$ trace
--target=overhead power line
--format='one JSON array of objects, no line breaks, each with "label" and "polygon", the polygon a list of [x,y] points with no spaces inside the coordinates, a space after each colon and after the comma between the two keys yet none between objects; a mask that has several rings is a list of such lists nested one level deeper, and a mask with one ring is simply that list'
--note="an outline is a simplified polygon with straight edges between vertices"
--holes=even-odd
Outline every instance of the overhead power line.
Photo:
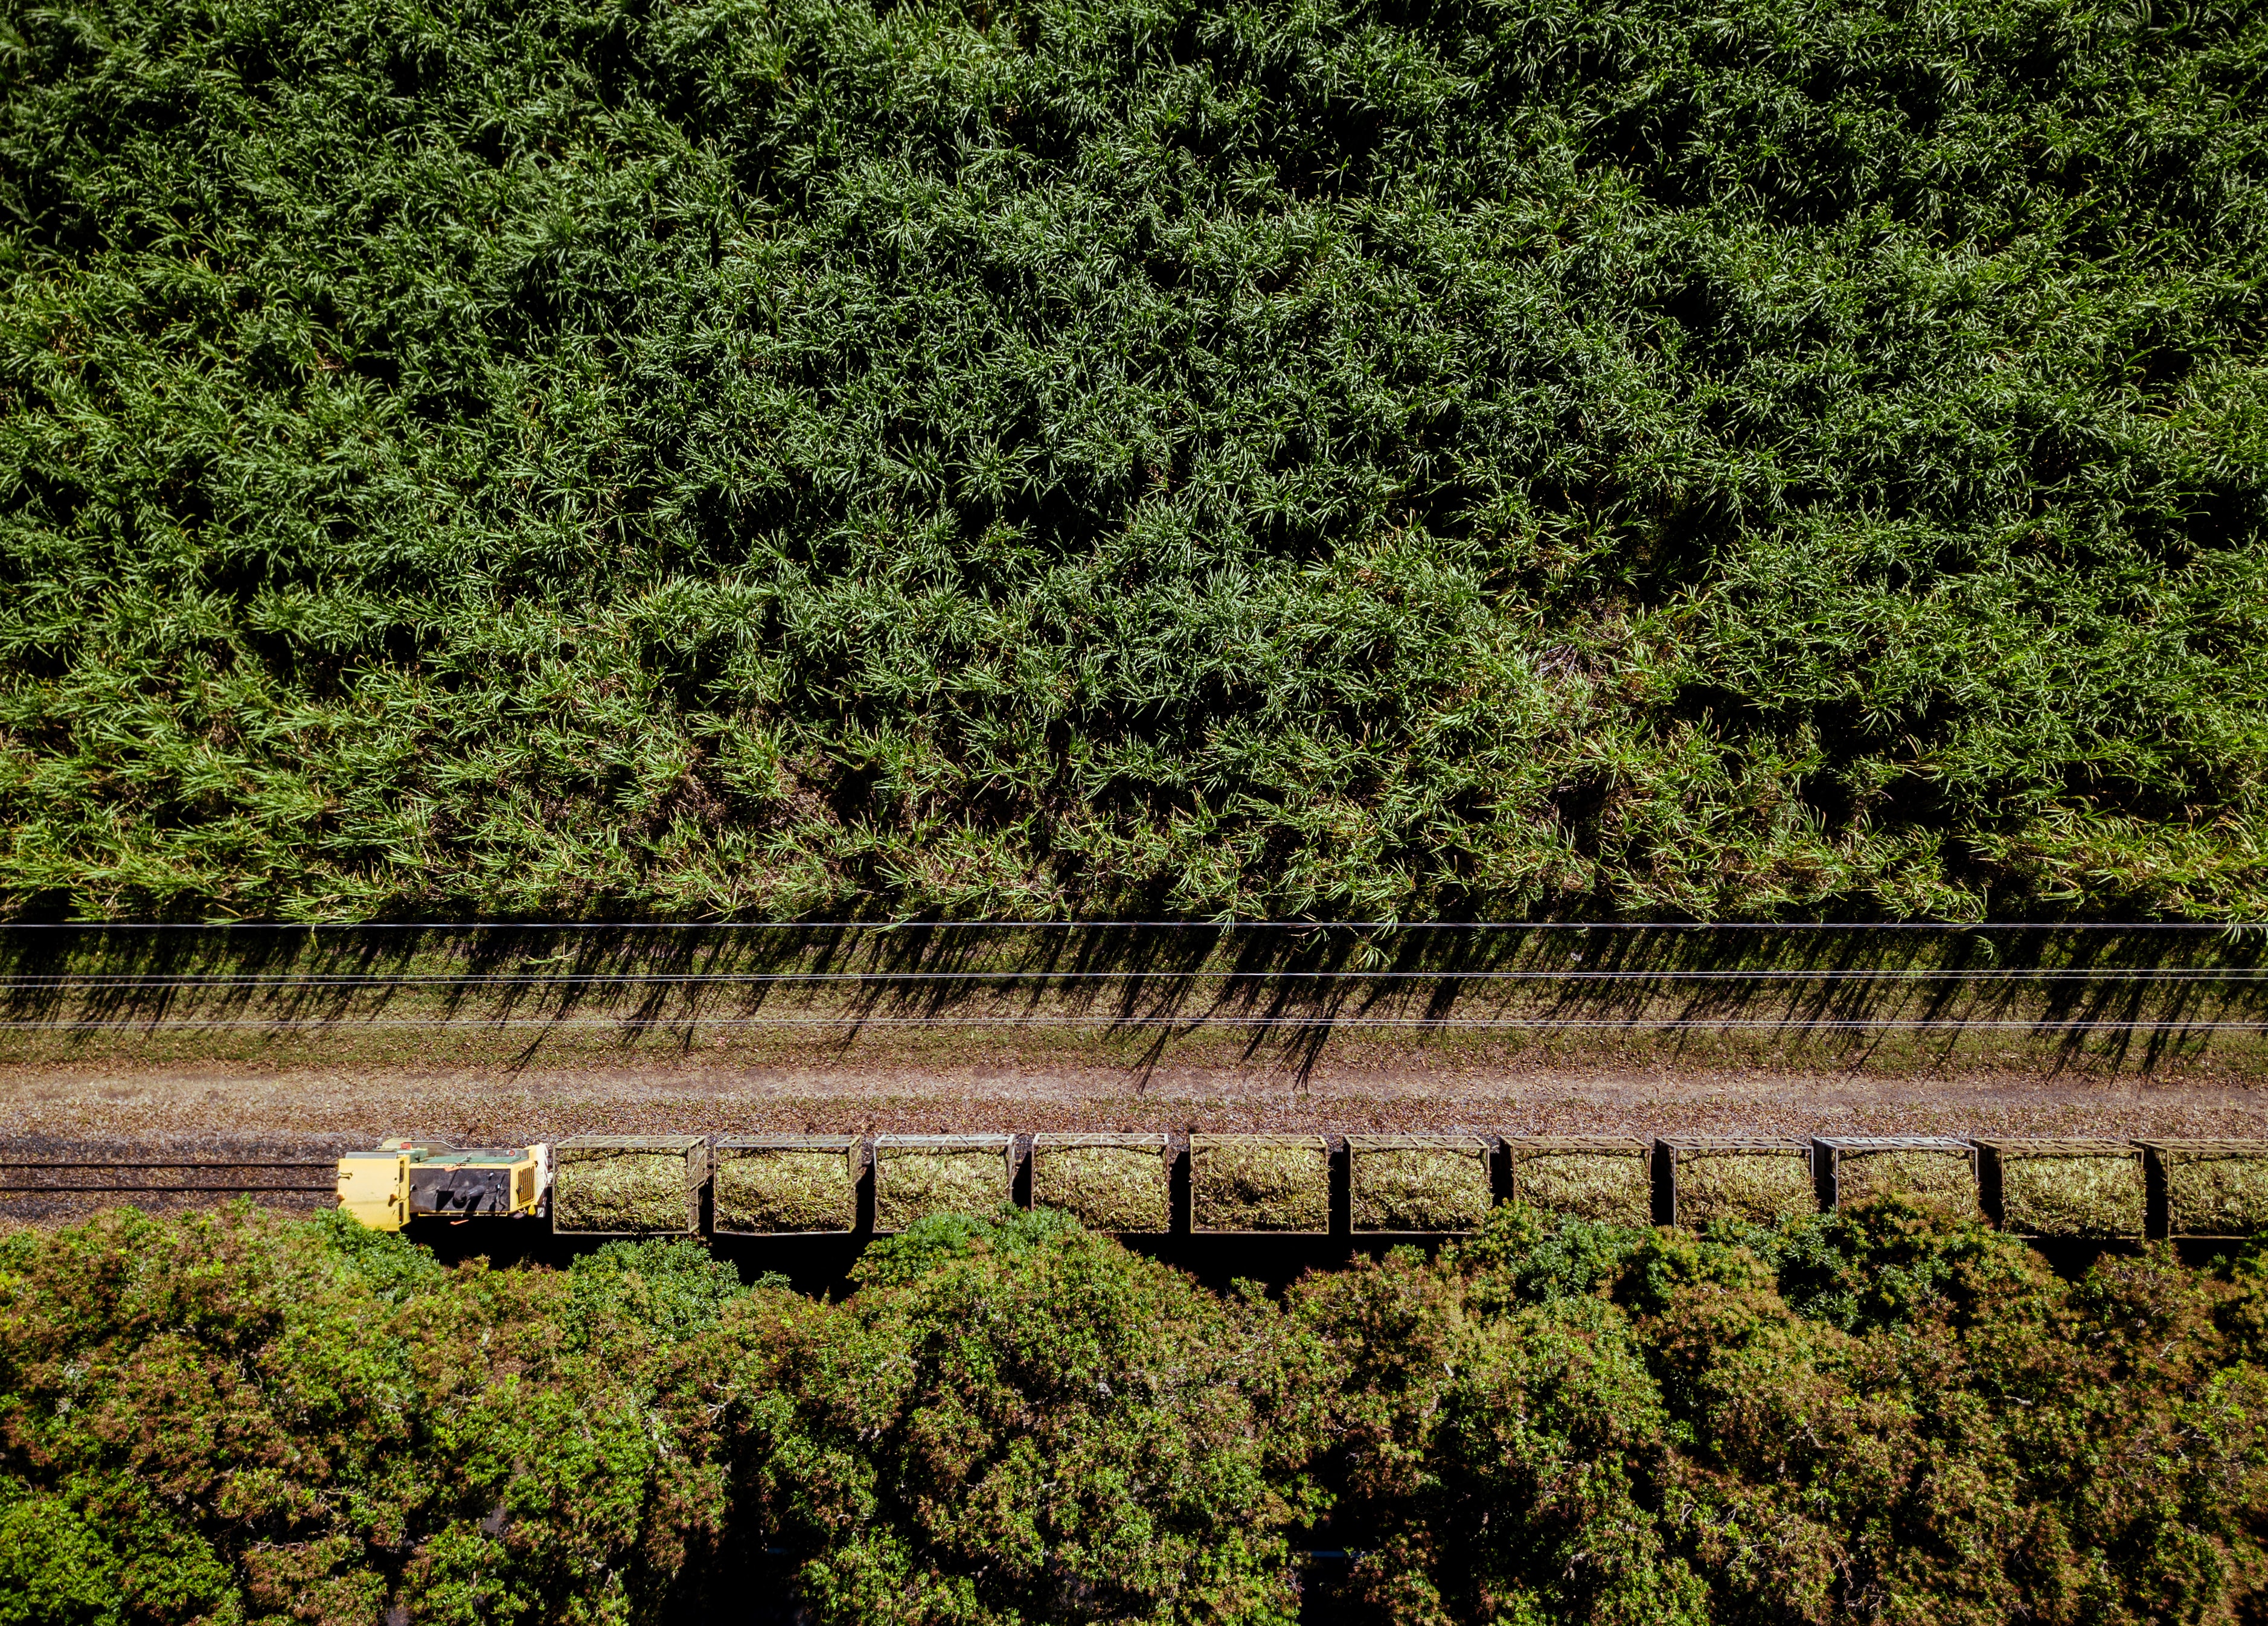
[{"label": "overhead power line", "polygon": [[2038,1033],[2268,1031],[2268,1020],[2189,1019],[2176,1017],[2085,1019],[1842,1019],[1797,1017],[1759,1019],[1387,1018],[1322,1014],[1302,1016],[924,1016],[709,1017],[687,1014],[674,1017],[558,1018],[366,1018],[355,1019],[228,1018],[136,1020],[132,1018],[0,1021],[0,1031],[189,1031],[236,1028],[287,1031],[429,1027],[571,1029],[574,1028],[955,1027],[1328,1027],[1410,1029],[1602,1030],[2005,1031]]},{"label": "overhead power line", "polygon": [[1869,932],[2092,931],[2268,931],[2268,922],[1628,922],[1521,921],[1459,922],[1329,921],[1050,920],[968,921],[899,920],[890,921],[747,922],[560,921],[556,922],[453,921],[321,923],[276,921],[166,922],[0,922],[0,931],[269,931],[309,932],[431,931],[537,932],[601,931],[741,931],[1054,930],[1283,931],[1351,930],[1388,931],[1837,931]]},{"label": "overhead power line", "polygon": [[105,991],[268,991],[431,988],[663,986],[1220,981],[1409,982],[2268,982],[2268,971],[2187,968],[1874,969],[1761,968],[1754,969],[1280,970],[907,971],[755,973],[642,973],[326,975],[195,975],[138,976],[96,974],[0,977],[0,992]]}]

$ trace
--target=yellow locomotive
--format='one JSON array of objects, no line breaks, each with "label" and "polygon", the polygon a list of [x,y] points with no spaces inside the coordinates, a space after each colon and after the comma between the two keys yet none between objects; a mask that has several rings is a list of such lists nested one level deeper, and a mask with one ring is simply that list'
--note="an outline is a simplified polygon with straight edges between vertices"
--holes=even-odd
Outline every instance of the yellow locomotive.
[{"label": "yellow locomotive", "polygon": [[459,1221],[477,1216],[533,1218],[543,1210],[552,1179],[550,1148],[543,1144],[515,1148],[457,1148],[433,1142],[389,1138],[376,1151],[346,1152],[336,1160],[336,1190],[340,1207],[367,1227],[397,1232],[413,1218],[434,1218]]}]

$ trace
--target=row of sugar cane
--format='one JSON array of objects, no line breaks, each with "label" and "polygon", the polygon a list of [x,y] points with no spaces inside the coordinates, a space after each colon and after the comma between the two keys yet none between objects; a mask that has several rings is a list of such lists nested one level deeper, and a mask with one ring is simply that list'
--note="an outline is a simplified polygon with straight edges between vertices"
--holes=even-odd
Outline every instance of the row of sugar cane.
[{"label": "row of sugar cane", "polygon": [[1649,1139],[1631,1136],[1124,1134],[1071,1133],[870,1136],[581,1137],[557,1143],[549,1210],[561,1233],[773,1235],[898,1232],[934,1213],[988,1211],[1012,1203],[1064,1210],[1094,1229],[1132,1234],[1452,1234],[1477,1229],[1496,1203],[1516,1199],[1543,1211],[1628,1225],[1774,1224],[1876,1195],[1896,1194],[1990,1221],[2018,1234],[2045,1238],[2241,1238],[2268,1233],[2268,1141],[1971,1140],[1944,1137]]}]

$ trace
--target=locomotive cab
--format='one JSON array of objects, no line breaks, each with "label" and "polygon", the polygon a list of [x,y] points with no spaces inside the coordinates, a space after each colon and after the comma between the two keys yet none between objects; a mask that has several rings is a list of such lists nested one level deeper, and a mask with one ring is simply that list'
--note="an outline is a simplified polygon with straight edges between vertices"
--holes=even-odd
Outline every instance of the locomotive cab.
[{"label": "locomotive cab", "polygon": [[369,1229],[400,1232],[409,1218],[409,1160],[406,1153],[397,1150],[347,1152],[336,1159],[336,1192],[340,1208]]},{"label": "locomotive cab", "polygon": [[460,1221],[477,1216],[533,1217],[541,1211],[549,1191],[551,1169],[549,1146],[543,1144],[511,1148],[455,1148],[435,1143],[393,1138],[373,1152],[350,1152],[338,1159],[338,1189],[341,1206],[374,1229],[398,1230],[410,1218],[431,1218]]}]

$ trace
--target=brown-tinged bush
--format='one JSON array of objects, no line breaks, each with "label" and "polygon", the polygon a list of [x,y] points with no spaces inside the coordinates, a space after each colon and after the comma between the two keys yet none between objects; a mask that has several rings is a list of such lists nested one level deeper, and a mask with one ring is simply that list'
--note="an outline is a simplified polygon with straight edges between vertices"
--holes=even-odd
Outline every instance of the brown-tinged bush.
[{"label": "brown-tinged bush", "polygon": [[1545,1221],[1521,1204],[1501,1210],[1473,1245],[1430,1264],[1412,1252],[1303,1284],[1294,1308],[1341,1359],[1342,1519],[1368,1533],[1353,1584],[1356,1603],[1383,1621],[1792,1622],[2226,1620],[2253,1617],[2268,1570],[2257,1534],[2268,1505],[2268,1384],[2258,1365],[2259,1279],[2183,1269],[2165,1251],[2108,1255],[2078,1284],[2058,1280],[2021,1244],[1929,1206],[1882,1199],[1772,1229],[1728,1227],[1708,1237]]},{"label": "brown-tinged bush", "polygon": [[821,1622],[1290,1622],[1295,1600],[1287,1532],[1314,1510],[1307,1470],[1328,1379],[1320,1350],[1307,1333],[1251,1296],[1219,1296],[1049,1210],[983,1220],[932,1218],[870,1250],[850,1302],[780,1315],[777,1335],[740,1377],[743,1485],[771,1541],[788,1549],[805,1601]]},{"label": "brown-tinged bush", "polygon": [[405,1240],[238,1210],[174,1222],[117,1212],[65,1232],[0,1238],[0,1626],[141,1626],[202,1621],[659,1622],[747,1596],[748,1576],[818,1626],[999,1626],[1035,1621],[1289,1623],[1299,1600],[1295,1545],[1349,1549],[1349,1619],[1441,1625],[2255,1622],[2268,1606],[2268,1277],[2254,1255],[2193,1269],[2162,1248],[2108,1251],[2079,1279],[2059,1278],[2025,1244],[1927,1203],[1885,1197],[1772,1227],[1724,1223],[1702,1234],[1548,1218],[1517,1202],[1432,1261],[1413,1249],[1296,1283],[1280,1306],[1251,1288],[1220,1295],[1052,1211],[926,1219],[869,1250],[841,1300],[741,1284],[688,1242],[609,1243],[565,1269],[442,1268]]},{"label": "brown-tinged bush", "polygon": [[723,1535],[730,1492],[715,1415],[699,1404],[706,1332],[740,1284],[690,1245],[615,1245],[565,1272],[439,1268],[420,1248],[333,1217],[308,1224],[241,1209],[171,1222],[117,1211],[49,1236],[18,1232],[0,1243],[0,1619],[58,1626],[202,1620],[417,1621],[658,1621],[687,1606]]}]

